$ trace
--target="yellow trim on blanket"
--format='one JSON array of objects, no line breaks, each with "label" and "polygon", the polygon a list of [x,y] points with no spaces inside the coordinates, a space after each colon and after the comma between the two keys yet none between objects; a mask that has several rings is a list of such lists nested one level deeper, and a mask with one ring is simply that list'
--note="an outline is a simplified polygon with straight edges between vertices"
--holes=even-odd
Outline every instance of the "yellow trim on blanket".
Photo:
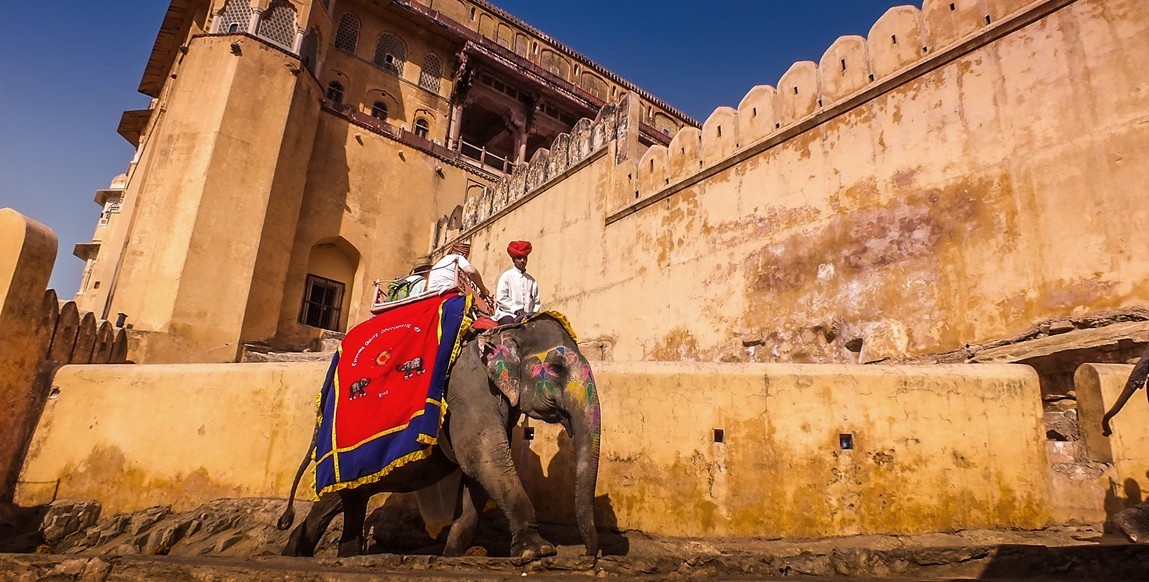
[{"label": "yellow trim on blanket", "polygon": [[[338,364],[333,374],[333,419],[338,418],[339,396],[339,389],[340,385]],[[333,468],[334,478],[336,482],[341,482],[340,472],[339,459],[336,455],[333,460]],[[334,421],[331,424],[331,441],[333,448],[337,441],[336,436],[336,425]],[[341,343],[337,350],[342,361],[343,348]]]},{"label": "yellow trim on blanket", "polygon": [[431,448],[429,445],[427,448],[416,451],[394,461],[377,473],[359,478],[355,480],[346,482],[338,482],[326,487],[316,495],[316,499],[325,494],[345,489],[354,488],[379,481],[392,471],[409,463],[429,457],[431,453]]},{"label": "yellow trim on blanket", "polygon": [[[407,429],[413,420],[425,414],[425,408],[414,412],[405,424],[385,430],[365,438],[358,443],[330,451],[323,456],[320,460],[321,461],[337,453],[344,453],[352,451],[366,444],[371,441],[384,436]],[[432,404],[443,406],[440,402],[429,397],[426,402]]]}]

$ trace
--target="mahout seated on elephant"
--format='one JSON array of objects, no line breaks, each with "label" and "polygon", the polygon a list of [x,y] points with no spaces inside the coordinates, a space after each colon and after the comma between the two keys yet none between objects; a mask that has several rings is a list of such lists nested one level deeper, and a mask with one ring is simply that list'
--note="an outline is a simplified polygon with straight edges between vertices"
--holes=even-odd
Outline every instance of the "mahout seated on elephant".
[{"label": "mahout seated on elephant", "polygon": [[1124,406],[1135,391],[1145,386],[1149,373],[1149,348],[1142,355],[1132,370],[1124,388],[1112,407],[1102,418],[1102,435],[1108,437],[1113,433],[1109,422]]},{"label": "mahout seated on elephant", "polygon": [[[489,498],[504,512],[510,528],[512,557],[534,558],[556,554],[556,549],[539,535],[535,512],[513,463],[510,444],[512,430],[521,414],[542,421],[561,424],[573,440],[575,451],[575,513],[587,556],[599,552],[593,505],[598,470],[601,427],[600,406],[591,368],[564,322],[547,312],[531,319],[463,339],[460,354],[450,370],[445,396],[447,407],[441,434],[429,457],[396,468],[377,482],[326,494],[315,503],[302,523],[291,533],[284,555],[310,556],[332,518],[342,510],[345,519],[339,545],[339,556],[359,555],[365,551],[364,524],[369,497],[380,492],[412,492],[434,484],[459,468],[463,473],[461,497],[444,549],[444,556],[462,555],[470,546],[481,512]],[[315,436],[294,480],[287,508],[277,524],[280,529],[289,529],[294,519],[293,503],[296,489],[317,445]]]}]

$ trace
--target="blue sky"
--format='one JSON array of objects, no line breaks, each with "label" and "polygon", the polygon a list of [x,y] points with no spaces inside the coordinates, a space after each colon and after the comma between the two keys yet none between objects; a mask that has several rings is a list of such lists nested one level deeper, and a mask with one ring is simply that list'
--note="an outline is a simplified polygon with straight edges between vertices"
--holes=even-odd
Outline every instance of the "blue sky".
[{"label": "blue sky", "polygon": [[[17,2],[5,6],[7,21],[14,24],[0,38],[0,188],[0,207],[10,206],[52,228],[60,238],[60,249],[51,283],[62,297],[71,297],[78,288],[83,263],[71,255],[74,244],[89,240],[101,210],[91,201],[96,190],[107,186],[114,176],[126,170],[133,148],[114,131],[123,110],[147,108],[148,98],[135,91],[167,5],[163,0],[118,0],[114,2]],[[890,6],[922,2],[887,0],[607,0],[494,0],[495,4],[702,122],[718,106],[735,106],[754,85],[775,83],[795,60],[817,60],[839,35],[864,34]]]}]

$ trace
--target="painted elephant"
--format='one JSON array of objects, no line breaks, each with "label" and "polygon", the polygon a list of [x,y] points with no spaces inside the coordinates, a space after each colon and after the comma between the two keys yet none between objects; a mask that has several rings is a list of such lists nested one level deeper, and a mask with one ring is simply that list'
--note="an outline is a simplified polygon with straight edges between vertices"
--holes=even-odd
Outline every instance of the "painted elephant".
[{"label": "painted elephant", "polygon": [[[464,340],[461,352],[451,369],[446,392],[447,412],[439,439],[428,458],[396,468],[379,482],[323,496],[291,535],[284,555],[310,555],[333,517],[343,510],[344,527],[340,543],[340,555],[356,555],[365,551],[363,529],[368,499],[378,492],[412,492],[433,484],[458,468],[464,473],[462,497],[443,554],[460,555],[469,547],[482,509],[490,497],[506,515],[512,535],[511,555],[529,558],[553,555],[556,549],[539,536],[534,509],[514,467],[510,445],[510,434],[521,413],[538,420],[561,424],[573,439],[575,450],[575,510],[578,526],[588,555],[595,555],[599,548],[592,510],[598,471],[601,427],[599,399],[590,366],[563,322],[545,313],[520,324],[502,327]],[[289,498],[293,501],[300,478],[310,462],[315,438],[296,475]],[[277,525],[286,530],[295,518],[291,501]]]},{"label": "painted elephant", "polygon": [[1146,350],[1134,367],[1121,393],[1111,409],[1103,416],[1102,423],[1102,436],[1110,436],[1112,432],[1110,421],[1123,407],[1134,392],[1144,386],[1149,375],[1149,350]]}]

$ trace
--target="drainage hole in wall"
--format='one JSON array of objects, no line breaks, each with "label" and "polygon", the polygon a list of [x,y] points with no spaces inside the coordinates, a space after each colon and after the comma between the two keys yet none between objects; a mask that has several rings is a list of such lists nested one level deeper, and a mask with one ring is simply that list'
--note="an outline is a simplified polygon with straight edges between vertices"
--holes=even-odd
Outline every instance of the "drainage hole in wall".
[{"label": "drainage hole in wall", "polygon": [[854,446],[853,435],[849,433],[843,433],[839,435],[839,444],[841,450],[853,450]]},{"label": "drainage hole in wall", "polygon": [[719,428],[713,429],[713,436],[714,442],[719,444],[724,443],[724,430]]}]

